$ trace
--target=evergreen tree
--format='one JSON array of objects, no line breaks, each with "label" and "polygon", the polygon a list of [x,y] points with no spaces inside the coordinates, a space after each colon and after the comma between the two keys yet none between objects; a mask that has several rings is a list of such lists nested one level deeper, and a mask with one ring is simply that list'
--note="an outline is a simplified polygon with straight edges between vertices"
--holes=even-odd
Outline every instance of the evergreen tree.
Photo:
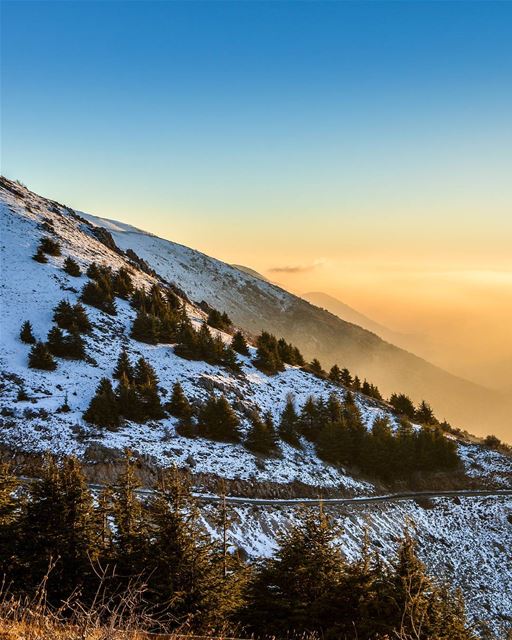
[{"label": "evergreen tree", "polygon": [[179,382],[176,382],[173,387],[171,399],[166,408],[172,416],[182,419],[191,419],[193,414],[193,410]]},{"label": "evergreen tree", "polygon": [[231,319],[229,317],[225,312],[221,313],[215,309],[210,309],[207,319],[207,324],[212,327],[220,330],[225,331],[229,330],[232,325]]},{"label": "evergreen tree", "polygon": [[307,367],[307,370],[314,375],[318,377],[325,377],[325,372],[322,368],[321,364],[319,360],[315,358],[311,362]]},{"label": "evergreen tree", "polygon": [[72,257],[67,257],[64,262],[64,271],[70,275],[74,277],[81,277],[81,270],[79,265]]},{"label": "evergreen tree", "polygon": [[268,375],[274,375],[274,374],[284,370],[284,364],[278,352],[278,347],[276,337],[266,332],[262,332],[257,339],[257,351],[254,363],[255,366]]},{"label": "evergreen tree", "polygon": [[251,418],[251,426],[246,439],[245,444],[246,448],[255,453],[267,455],[274,453],[277,449],[277,438],[271,414],[267,413],[263,421],[256,411]]},{"label": "evergreen tree", "polygon": [[299,423],[301,433],[310,441],[315,441],[320,429],[323,425],[322,417],[314,397],[313,396],[309,396],[303,406],[301,411]]},{"label": "evergreen tree", "polygon": [[353,380],[352,387],[353,390],[356,391],[360,391],[361,389],[361,382],[358,376],[356,375]]},{"label": "evergreen tree", "polygon": [[119,382],[116,389],[116,394],[117,404],[121,416],[129,420],[138,422],[145,419],[142,406],[137,394],[137,390],[133,380],[129,378],[125,372],[122,372],[119,377]]},{"label": "evergreen tree", "polygon": [[347,368],[343,368],[341,371],[341,382],[345,387],[350,388],[351,388],[353,383],[353,379],[350,373],[350,372]]},{"label": "evergreen tree", "polygon": [[289,395],[284,409],[281,415],[279,426],[279,434],[280,438],[289,444],[294,447],[300,447],[300,443],[298,434],[299,426],[299,420],[292,397]]},{"label": "evergreen tree", "polygon": [[63,348],[63,355],[68,358],[79,360],[85,359],[85,343],[79,332],[73,328],[65,338]]},{"label": "evergreen tree", "polygon": [[84,286],[81,293],[81,300],[86,304],[93,306],[110,315],[116,315],[117,311],[113,297],[112,291],[106,279],[101,277],[97,280],[89,280]]},{"label": "evergreen tree", "polygon": [[113,378],[120,380],[124,374],[129,382],[133,381],[134,375],[134,370],[129,358],[128,353],[125,347],[123,347],[118,358],[116,366],[113,373]]},{"label": "evergreen tree", "polygon": [[125,267],[121,267],[115,274],[112,279],[112,283],[114,295],[126,300],[130,299],[133,292],[133,284],[132,279],[128,271]]},{"label": "evergreen tree", "polygon": [[32,331],[32,327],[31,323],[27,319],[23,324],[21,328],[19,336],[21,341],[27,344],[35,344],[36,340],[34,336]]},{"label": "evergreen tree", "polygon": [[52,355],[60,357],[64,355],[64,335],[59,327],[54,326],[50,330],[48,334],[47,341],[47,345],[48,349]]},{"label": "evergreen tree", "polygon": [[414,405],[412,401],[407,395],[403,394],[392,394],[389,400],[389,402],[398,414],[412,420],[415,418],[415,409]]},{"label": "evergreen tree", "polygon": [[158,392],[158,379],[155,371],[151,365],[142,357],[137,362],[134,373],[134,381],[140,403],[143,419],[159,419],[163,417],[164,413],[161,404]]},{"label": "evergreen tree", "polygon": [[236,442],[240,440],[239,421],[237,416],[227,400],[223,395],[218,398],[212,395],[202,407],[199,418],[201,433],[207,437],[216,440],[228,442]]},{"label": "evergreen tree", "polygon": [[133,323],[131,333],[131,337],[141,342],[154,345],[158,343],[160,331],[160,322],[156,316],[148,314],[143,311],[139,311]]},{"label": "evergreen tree", "polygon": [[150,577],[149,586],[158,608],[170,613],[178,624],[206,628],[225,621],[226,612],[223,606],[227,585],[222,573],[222,560],[219,547],[213,543],[200,524],[199,512],[190,492],[189,486],[175,468],[161,472],[148,509],[152,525],[152,542],[149,554]]},{"label": "evergreen tree", "polygon": [[342,373],[340,369],[336,363],[330,370],[328,376],[329,380],[335,384],[340,385],[342,384]]},{"label": "evergreen tree", "polygon": [[275,557],[265,561],[249,587],[247,598],[248,603],[243,614],[243,619],[251,631],[260,634],[284,637],[292,631],[298,636],[310,632],[320,631],[329,626],[331,618],[331,601],[333,592],[342,578],[344,567],[344,562],[340,551],[334,545],[334,540],[339,531],[330,522],[325,513],[303,510],[297,525],[291,527],[279,540],[279,549]]},{"label": "evergreen tree", "polygon": [[233,336],[231,344],[232,349],[238,353],[245,356],[249,356],[249,349],[246,341],[241,331],[237,331]]},{"label": "evergreen tree", "polygon": [[112,513],[114,525],[113,533],[114,551],[114,560],[122,583],[128,585],[131,579],[144,575],[147,569],[149,540],[147,522],[141,502],[136,493],[141,485],[135,469],[136,463],[130,451],[126,451],[123,471],[119,476],[112,492]]},{"label": "evergreen tree", "polygon": [[39,341],[32,347],[29,357],[29,367],[32,368],[52,371],[56,369],[57,365],[53,358],[53,357],[46,344]]},{"label": "evergreen tree", "polygon": [[54,256],[61,256],[61,251],[59,243],[55,240],[47,236],[45,236],[40,239],[39,249],[43,252],[49,255]]},{"label": "evergreen tree", "polygon": [[23,559],[28,571],[26,578],[28,585],[37,586],[45,575],[51,563],[55,563],[47,584],[48,596],[52,605],[58,605],[76,589],[85,589],[92,576],[91,564],[97,556],[97,533],[95,527],[96,522],[92,498],[78,462],[75,458],[66,458],[59,463],[49,456],[44,462],[41,480],[32,483],[30,487],[30,499],[28,503],[22,527],[23,550],[26,555]]},{"label": "evergreen tree", "polygon": [[419,405],[415,413],[415,417],[417,421],[421,424],[428,425],[434,425],[438,422],[431,407],[427,402],[423,400]]},{"label": "evergreen tree", "polygon": [[116,430],[119,426],[119,410],[116,398],[110,380],[106,378],[102,378],[100,382],[95,395],[92,399],[88,408],[83,415],[84,420],[90,423],[107,428],[111,430]]},{"label": "evergreen tree", "polygon": [[19,495],[19,481],[12,473],[10,465],[2,462],[0,465],[0,575],[4,576],[8,575],[12,575],[17,568],[16,548],[19,535],[20,523],[23,503]]},{"label": "evergreen tree", "polygon": [[48,262],[48,259],[45,253],[39,246],[36,252],[32,257],[32,259],[38,262],[43,264]]},{"label": "evergreen tree", "polygon": [[53,320],[60,328],[65,329],[70,329],[74,322],[74,314],[72,305],[70,304],[68,300],[62,299],[54,309]]}]

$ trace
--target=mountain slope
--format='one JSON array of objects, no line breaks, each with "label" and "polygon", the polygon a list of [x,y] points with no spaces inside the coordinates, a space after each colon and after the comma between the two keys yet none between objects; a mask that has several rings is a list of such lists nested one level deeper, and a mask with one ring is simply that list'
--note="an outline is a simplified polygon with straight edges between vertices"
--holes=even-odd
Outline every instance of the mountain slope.
[{"label": "mountain slope", "polygon": [[[127,301],[116,299],[117,315],[110,316],[88,305],[87,312],[94,327],[85,342],[90,361],[73,361],[59,358],[57,371],[44,371],[27,368],[28,346],[17,338],[23,321],[30,320],[36,336],[44,340],[52,324],[52,309],[64,298],[75,303],[87,277],[73,278],[62,270],[65,257],[72,257],[84,270],[94,261],[116,268],[128,267],[137,286],[149,287],[160,278],[119,249],[90,222],[72,210],[38,196],[13,183],[3,180],[0,184],[1,309],[0,386],[0,452],[16,460],[47,451],[77,455],[96,475],[114,472],[125,447],[131,448],[148,467],[176,465],[191,472],[200,490],[218,491],[218,478],[226,479],[233,491],[251,490],[256,495],[370,495],[383,490],[377,485],[319,460],[313,445],[303,439],[301,450],[280,442],[280,456],[272,457],[255,456],[240,443],[216,442],[203,437],[187,438],[176,433],[176,419],[168,416],[142,424],[127,421],[115,432],[85,423],[82,415],[103,376],[111,377],[120,350],[124,345],[133,359],[143,356],[154,366],[159,379],[159,393],[165,401],[175,381],[179,381],[192,402],[202,402],[212,394],[224,393],[237,411],[244,434],[248,428],[248,412],[253,408],[271,412],[277,420],[290,393],[300,409],[309,395],[326,397],[333,392],[343,399],[345,390],[292,366],[272,377],[259,372],[248,357],[242,357],[239,375],[201,361],[189,361],[176,356],[172,344],[146,345],[130,338],[130,328],[136,313]],[[332,510],[347,530],[343,540],[348,555],[360,542],[365,525],[371,530],[371,544],[387,553],[405,521],[414,516],[421,553],[431,568],[466,590],[472,620],[486,620],[497,633],[512,605],[503,587],[512,577],[503,560],[504,549],[511,545],[512,500],[502,497],[481,499],[478,511],[452,497],[435,500],[435,507],[406,502],[392,508],[380,507]],[[225,293],[215,306],[230,298],[234,311],[253,290],[261,303],[258,323],[265,322],[264,309],[293,309],[294,300],[287,293],[265,282],[255,289],[254,278],[183,247],[175,246],[117,223],[108,224],[115,239],[125,240],[143,259],[152,256],[139,245],[163,251],[162,266],[172,265],[180,276],[175,282],[194,300],[213,299],[221,282],[230,281],[234,291]],[[268,509],[241,506],[234,508],[232,539],[251,556],[270,555],[275,549],[274,535],[296,518],[296,509],[276,506]],[[466,476],[495,487],[509,487],[512,468],[510,458],[483,447],[460,442],[458,446]],[[377,416],[387,416],[395,427],[397,421],[386,406],[356,393],[356,401],[366,428],[370,428]],[[43,235],[50,235],[59,241],[63,255],[49,258],[45,265],[34,261],[31,257]],[[197,327],[206,316],[199,307],[188,301],[187,313]],[[205,527],[215,536],[214,528],[204,509]],[[227,334],[219,333],[226,342],[231,338]],[[28,397],[20,398],[22,388]],[[152,267],[160,271],[155,259]],[[481,587],[477,575],[486,583]],[[65,402],[70,410],[61,410]]]},{"label": "mountain slope", "polygon": [[343,320],[276,286],[192,249],[139,230],[129,225],[83,214],[90,221],[109,230],[118,246],[125,250],[131,248],[167,280],[174,282],[194,300],[206,302],[231,316],[236,324],[256,334],[264,329],[284,337],[298,346],[307,358],[318,357],[325,367],[337,363],[377,384],[386,395],[395,392],[406,392],[416,401],[427,399],[440,417],[482,435],[494,432],[505,439],[509,437],[510,407],[503,395],[452,375],[418,357],[383,340],[375,334]]}]

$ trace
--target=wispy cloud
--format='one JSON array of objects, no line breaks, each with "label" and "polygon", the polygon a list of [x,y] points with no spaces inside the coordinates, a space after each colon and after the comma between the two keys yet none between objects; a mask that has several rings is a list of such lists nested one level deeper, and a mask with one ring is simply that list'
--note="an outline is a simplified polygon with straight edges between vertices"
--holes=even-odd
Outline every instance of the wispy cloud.
[{"label": "wispy cloud", "polygon": [[277,266],[266,269],[270,273],[283,273],[287,274],[302,273],[311,271],[324,264],[324,260],[315,260],[313,263],[305,265],[293,265]]}]

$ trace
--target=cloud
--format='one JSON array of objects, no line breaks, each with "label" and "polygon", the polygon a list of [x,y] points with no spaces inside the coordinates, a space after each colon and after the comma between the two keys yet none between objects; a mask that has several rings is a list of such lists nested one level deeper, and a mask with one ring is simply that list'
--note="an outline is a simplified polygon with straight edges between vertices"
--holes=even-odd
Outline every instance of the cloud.
[{"label": "cloud", "polygon": [[267,269],[268,272],[273,273],[283,273],[287,274],[302,273],[311,271],[324,264],[324,260],[317,260],[311,264],[307,265],[297,265],[277,266]]}]

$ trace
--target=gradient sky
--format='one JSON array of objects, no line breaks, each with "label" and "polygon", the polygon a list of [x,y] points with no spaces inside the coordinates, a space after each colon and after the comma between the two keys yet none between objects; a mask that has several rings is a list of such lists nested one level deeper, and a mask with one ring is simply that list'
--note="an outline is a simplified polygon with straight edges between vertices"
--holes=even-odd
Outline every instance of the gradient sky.
[{"label": "gradient sky", "polygon": [[392,328],[419,336],[418,350],[435,361],[473,379],[510,374],[499,386],[512,386],[512,66],[512,3],[508,2],[411,2],[2,2],[1,172],[41,193],[85,211],[120,219],[232,262],[251,266],[294,291],[324,290]]}]

